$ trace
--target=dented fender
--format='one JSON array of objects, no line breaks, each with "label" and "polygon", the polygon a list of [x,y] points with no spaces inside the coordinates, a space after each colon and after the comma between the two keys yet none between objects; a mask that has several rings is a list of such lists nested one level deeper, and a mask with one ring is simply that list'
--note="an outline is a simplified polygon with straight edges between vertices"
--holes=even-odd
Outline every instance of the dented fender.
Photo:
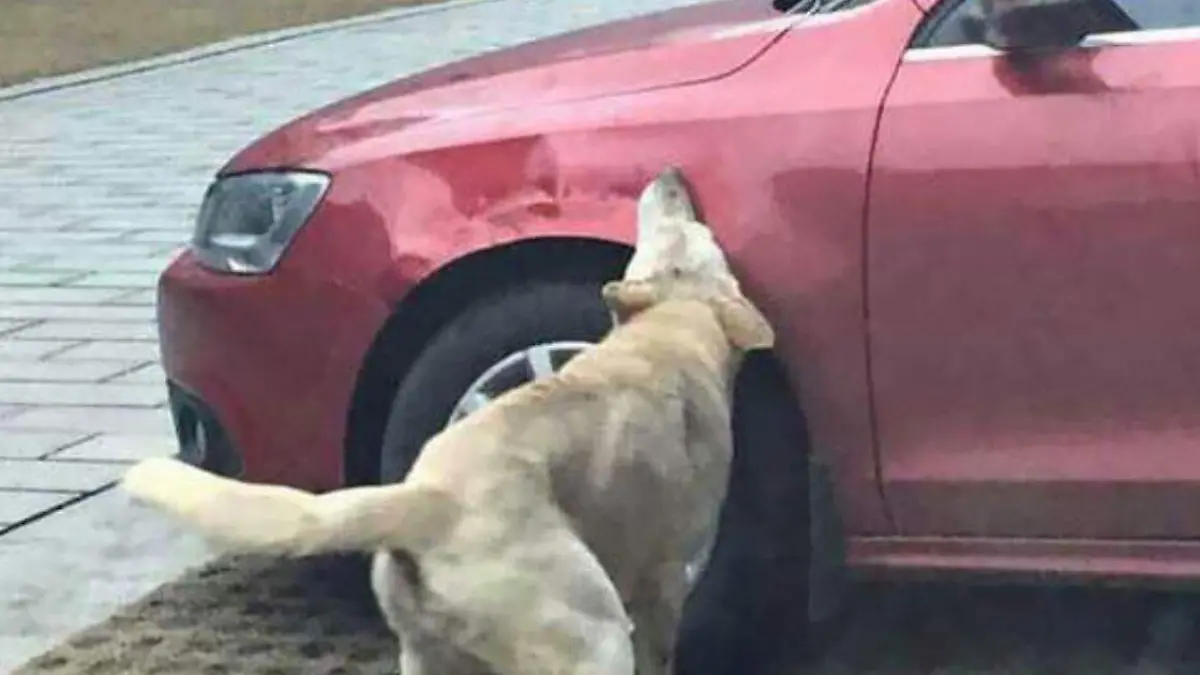
[{"label": "dented fender", "polygon": [[[311,269],[377,299],[382,307],[394,307],[410,290],[456,260],[513,243],[544,238],[590,239],[633,247],[637,199],[644,186],[665,165],[680,157],[631,140],[590,134],[571,137],[535,137],[386,158],[341,170],[324,200],[283,261],[281,270]],[[628,158],[624,161],[600,162],[599,157]],[[347,227],[356,232],[347,237]]]}]

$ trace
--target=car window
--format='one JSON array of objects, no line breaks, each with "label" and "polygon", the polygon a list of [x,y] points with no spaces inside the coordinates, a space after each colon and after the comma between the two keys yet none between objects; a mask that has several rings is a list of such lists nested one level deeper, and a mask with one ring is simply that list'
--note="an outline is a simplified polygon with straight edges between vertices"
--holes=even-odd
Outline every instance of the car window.
[{"label": "car window", "polygon": [[[1151,30],[1194,27],[1200,26],[1200,0],[1110,0],[1136,24],[1139,30]],[[914,40],[913,47],[940,47],[971,44],[972,40],[964,19],[977,11],[979,0],[946,0],[934,12]],[[1106,32],[1105,27],[1097,25],[1096,33]]]},{"label": "car window", "polygon": [[877,1],[875,0],[774,0],[773,4],[774,8],[780,11],[790,11],[802,14],[806,13],[823,14],[853,9]]},{"label": "car window", "polygon": [[1181,28],[1200,26],[1200,3],[1195,0],[1115,0],[1118,5],[1137,23],[1142,30]]},{"label": "car window", "polygon": [[827,3],[830,7],[830,11],[842,11],[852,9],[874,2],[876,0],[843,0],[840,2],[835,2]]}]

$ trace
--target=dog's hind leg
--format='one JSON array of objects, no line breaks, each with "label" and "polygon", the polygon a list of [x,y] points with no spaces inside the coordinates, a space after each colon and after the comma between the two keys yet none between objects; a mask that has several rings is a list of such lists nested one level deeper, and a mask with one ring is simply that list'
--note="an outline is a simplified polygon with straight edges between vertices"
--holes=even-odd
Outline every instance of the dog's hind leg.
[{"label": "dog's hind leg", "polygon": [[593,637],[589,646],[589,652],[582,661],[566,675],[636,675],[636,657],[626,628],[623,624],[610,622],[606,624],[598,624],[592,633]]},{"label": "dog's hind leg", "polygon": [[630,613],[635,623],[633,639],[638,675],[668,675],[673,672],[673,657],[678,629],[688,585],[684,563],[677,561],[671,561],[660,566],[656,572],[642,583],[630,603]]}]

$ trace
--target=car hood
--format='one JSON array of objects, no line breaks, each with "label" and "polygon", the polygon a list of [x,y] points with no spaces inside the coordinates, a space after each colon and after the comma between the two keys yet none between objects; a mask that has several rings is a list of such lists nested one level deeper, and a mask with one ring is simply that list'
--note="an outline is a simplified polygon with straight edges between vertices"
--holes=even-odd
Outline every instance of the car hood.
[{"label": "car hood", "polygon": [[466,59],[403,78],[323,108],[291,122],[265,136],[240,152],[221,172],[292,166],[316,165],[325,152],[339,144],[433,120],[474,115],[502,109],[579,100],[699,82],[727,74],[755,57],[786,25],[767,0],[725,0],[675,9],[576,31]]}]

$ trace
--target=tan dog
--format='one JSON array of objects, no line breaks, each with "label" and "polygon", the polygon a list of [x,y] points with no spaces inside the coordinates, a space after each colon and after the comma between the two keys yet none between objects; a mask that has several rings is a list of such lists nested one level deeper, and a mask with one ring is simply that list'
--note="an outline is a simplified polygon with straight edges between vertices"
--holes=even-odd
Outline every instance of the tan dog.
[{"label": "tan dog", "polygon": [[319,496],[285,487],[249,484],[212,475],[174,460],[149,460],[130,469],[122,486],[139,500],[175,516],[229,550],[294,556],[337,551],[375,552],[371,581],[383,612],[401,644],[400,668],[405,675],[631,675],[668,673],[686,587],[684,563],[706,550],[724,496],[732,453],[730,415],[732,382],[745,350],[771,347],[775,337],[768,323],[743,295],[710,231],[698,221],[679,172],[669,168],[647,187],[639,202],[638,247],[622,281],[607,283],[602,293],[618,324],[603,341],[579,354],[553,376],[516,388],[430,439],[406,479],[400,484],[339,490]]}]

